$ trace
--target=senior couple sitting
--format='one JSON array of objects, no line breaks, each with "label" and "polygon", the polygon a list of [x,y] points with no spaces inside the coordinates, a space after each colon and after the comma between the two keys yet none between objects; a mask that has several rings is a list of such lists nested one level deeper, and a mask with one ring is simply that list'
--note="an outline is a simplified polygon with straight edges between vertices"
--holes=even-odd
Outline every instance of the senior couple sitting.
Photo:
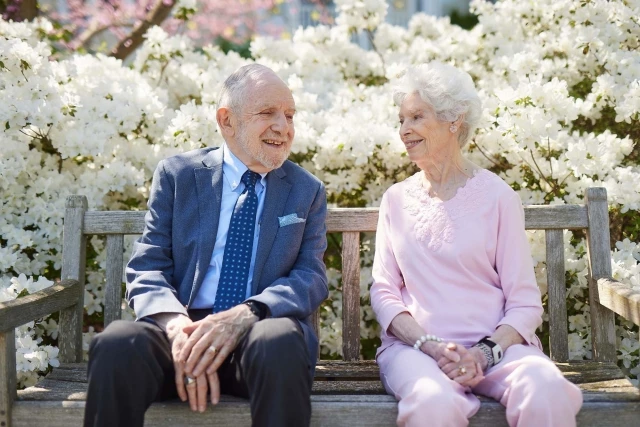
[{"label": "senior couple sitting", "polygon": [[[215,117],[225,142],[222,147],[195,150],[160,161],[154,174],[143,235],[135,245],[127,270],[127,300],[136,313],[137,322],[115,321],[91,341],[85,426],[143,426],[145,410],[155,401],[178,397],[196,411],[204,412],[209,401],[215,405],[223,393],[249,398],[254,426],[308,426],[311,418],[310,394],[319,343],[308,318],[328,295],[323,255],[326,248],[326,195],[322,182],[287,159],[293,142],[295,105],[290,89],[269,68],[255,64],[242,67],[225,80]],[[460,151],[472,135],[483,112],[470,75],[449,65],[433,63],[409,68],[399,80],[393,99],[399,107],[400,135],[410,159],[421,171],[388,189],[381,200],[370,301],[382,328],[382,344],[376,356],[385,389],[399,401],[397,424],[405,426],[464,426],[480,406],[475,393],[493,398],[504,405],[510,426],[573,426],[583,399],[578,388],[566,380],[542,350],[535,331],[541,322],[542,307],[524,227],[523,209],[518,195],[499,177],[464,158]]]}]

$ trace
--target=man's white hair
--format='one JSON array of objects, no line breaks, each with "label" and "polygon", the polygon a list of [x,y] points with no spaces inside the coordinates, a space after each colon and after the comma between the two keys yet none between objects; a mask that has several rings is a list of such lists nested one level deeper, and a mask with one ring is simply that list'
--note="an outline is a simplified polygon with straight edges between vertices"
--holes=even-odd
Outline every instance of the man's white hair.
[{"label": "man's white hair", "polygon": [[465,115],[458,136],[458,141],[460,148],[466,144],[477,127],[482,113],[481,102],[471,78],[468,73],[453,66],[436,61],[428,63],[410,67],[403,74],[394,88],[393,98],[396,105],[400,106],[408,94],[418,93],[422,100],[432,107],[438,120],[446,122],[455,122],[461,115]]},{"label": "man's white hair", "polygon": [[241,67],[229,76],[224,83],[218,99],[218,108],[225,107],[235,112],[241,112],[244,102],[247,97],[247,88],[250,82],[256,81],[266,75],[277,75],[269,68],[260,64],[253,63]]}]

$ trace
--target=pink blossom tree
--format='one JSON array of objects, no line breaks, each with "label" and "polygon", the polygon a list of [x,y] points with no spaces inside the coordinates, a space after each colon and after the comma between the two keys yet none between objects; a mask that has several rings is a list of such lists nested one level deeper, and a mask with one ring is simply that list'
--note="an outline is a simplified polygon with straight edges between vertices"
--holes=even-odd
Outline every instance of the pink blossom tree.
[{"label": "pink blossom tree", "polygon": [[[142,43],[144,34],[151,26],[160,25],[170,33],[183,33],[199,43],[208,43],[221,38],[236,44],[242,44],[258,32],[279,36],[285,29],[277,20],[271,25],[267,24],[285,8],[290,6],[291,0],[100,0],[91,3],[84,0],[69,0],[58,10],[59,2],[39,3],[35,0],[0,0],[0,11],[4,19],[29,20],[39,14],[57,23],[57,31],[65,34],[57,36],[64,50],[81,51],[102,51],[120,59],[126,58]],[[326,0],[313,0],[321,14]]]}]

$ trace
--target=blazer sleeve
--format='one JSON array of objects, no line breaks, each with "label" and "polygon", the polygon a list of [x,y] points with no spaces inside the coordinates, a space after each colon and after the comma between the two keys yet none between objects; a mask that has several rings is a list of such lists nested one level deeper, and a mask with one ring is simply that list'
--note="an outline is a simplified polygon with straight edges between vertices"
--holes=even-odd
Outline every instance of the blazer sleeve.
[{"label": "blazer sleeve", "polygon": [[292,317],[303,319],[310,316],[328,296],[328,286],[326,274],[326,269],[323,259],[324,253],[327,247],[326,232],[326,222],[327,205],[324,185],[320,183],[309,211],[306,221],[301,245],[295,263],[288,276],[278,278],[260,293],[248,299],[265,304],[269,308],[271,317]]},{"label": "blazer sleeve", "polygon": [[130,306],[135,312],[138,319],[162,312],[187,314],[186,308],[178,301],[176,289],[172,285],[174,266],[172,251],[172,228],[175,182],[165,171],[164,161],[161,161],[154,173],[148,204],[148,212],[145,217],[145,229],[140,239],[134,244],[131,258],[126,268],[127,289],[126,298]]},{"label": "blazer sleeve", "polygon": [[505,297],[505,313],[503,318],[497,326],[505,324],[514,328],[524,339],[529,344],[537,345],[538,340],[535,334],[536,329],[542,322],[543,307],[541,301],[541,294],[536,281],[530,247],[525,233],[524,212],[521,201],[517,193],[510,191],[498,200],[499,220],[496,253],[496,270],[499,276],[501,287]]},{"label": "blazer sleeve", "polygon": [[394,253],[391,243],[390,221],[389,214],[389,190],[383,196],[380,208],[376,236],[376,247],[372,271],[373,281],[370,291],[371,304],[382,330],[387,331],[393,319],[399,314],[408,310],[402,299],[401,290],[404,286],[403,278]]}]

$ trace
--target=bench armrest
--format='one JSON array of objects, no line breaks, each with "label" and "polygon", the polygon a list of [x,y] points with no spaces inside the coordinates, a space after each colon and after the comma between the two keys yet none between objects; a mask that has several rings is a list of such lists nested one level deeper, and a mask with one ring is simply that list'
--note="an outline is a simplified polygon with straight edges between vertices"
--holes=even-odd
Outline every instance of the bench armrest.
[{"label": "bench armrest", "polygon": [[600,278],[597,282],[600,304],[618,314],[640,326],[640,290],[634,289],[629,285],[617,281],[611,278]]},{"label": "bench armrest", "polygon": [[8,331],[24,324],[74,305],[83,296],[82,287],[77,280],[70,279],[66,279],[50,287],[18,299],[2,303],[0,303],[0,332]]}]

